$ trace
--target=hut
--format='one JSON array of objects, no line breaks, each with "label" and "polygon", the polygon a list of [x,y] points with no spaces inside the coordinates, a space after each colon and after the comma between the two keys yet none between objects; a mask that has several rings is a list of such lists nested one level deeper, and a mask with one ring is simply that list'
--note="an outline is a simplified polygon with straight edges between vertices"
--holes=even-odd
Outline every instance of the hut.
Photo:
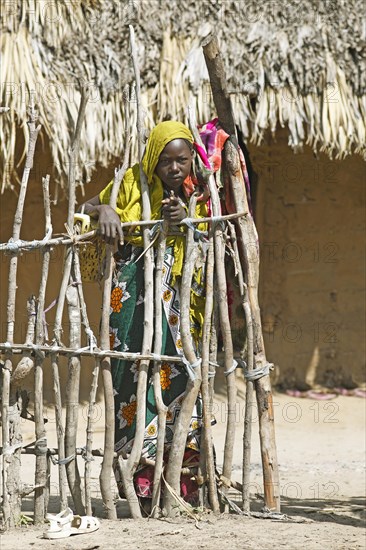
[{"label": "hut", "polygon": [[[40,182],[42,174],[51,173],[54,231],[62,231],[67,209],[64,197],[68,164],[69,129],[75,122],[80,95],[80,80],[90,86],[91,94],[82,135],[78,172],[79,195],[93,196],[111,176],[124,148],[124,94],[133,103],[133,88],[126,88],[133,78],[128,48],[128,23],[136,24],[144,101],[149,128],[159,120],[170,118],[185,120],[188,102],[195,106],[199,123],[215,116],[200,40],[210,25],[218,35],[226,65],[228,82],[240,137],[245,142],[257,177],[253,178],[253,204],[261,247],[261,272],[260,299],[267,354],[277,364],[276,383],[284,388],[307,388],[317,386],[352,388],[364,384],[365,331],[364,300],[364,251],[361,245],[364,225],[366,127],[366,32],[361,19],[363,0],[293,0],[289,3],[222,0],[176,2],[139,0],[16,1],[4,4],[1,16],[3,62],[1,66],[1,106],[11,109],[2,115],[1,137],[2,153],[1,243],[10,238],[20,171],[27,143],[26,106],[32,94],[39,110],[42,133],[37,147],[23,222],[23,238],[42,237],[44,224]],[[26,324],[25,299],[39,287],[39,256],[35,253],[23,262],[18,291],[16,341],[23,341]],[[61,259],[55,250],[46,302],[51,305],[57,296]],[[1,316],[5,319],[7,263],[1,263]],[[97,331],[100,304],[93,288],[89,288],[89,299],[95,302],[93,317]],[[241,331],[236,320],[234,300],[232,320],[233,331]],[[6,327],[2,322],[0,339],[5,340]]]}]

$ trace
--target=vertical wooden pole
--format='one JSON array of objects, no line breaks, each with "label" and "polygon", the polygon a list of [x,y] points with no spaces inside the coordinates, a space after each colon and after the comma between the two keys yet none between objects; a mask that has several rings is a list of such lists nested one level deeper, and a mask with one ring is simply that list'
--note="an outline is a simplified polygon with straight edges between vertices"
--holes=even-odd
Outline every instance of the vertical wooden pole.
[{"label": "vertical wooden pole", "polygon": [[206,470],[210,505],[215,514],[219,512],[219,505],[217,493],[213,449],[212,432],[211,428],[212,410],[212,405],[210,397],[209,378],[209,363],[211,326],[213,310],[213,292],[214,270],[214,253],[212,227],[210,230],[210,235],[209,246],[206,263],[206,288],[205,311],[202,341],[202,362],[201,366],[202,374],[202,386],[201,386],[203,405],[204,439],[202,446],[205,450],[206,460]]},{"label": "vertical wooden pole", "polygon": [[[243,501],[243,511],[250,512],[250,466],[251,444],[252,422],[252,412],[254,404],[253,393],[253,382],[247,379],[246,384],[245,415],[244,420],[243,447],[243,456],[242,479],[243,493],[242,497]],[[228,221],[229,230],[234,253],[234,257],[235,267],[238,277],[239,290],[240,294],[245,318],[247,334],[246,338],[247,344],[247,370],[252,372],[254,363],[254,355],[253,326],[251,310],[246,285],[240,260],[236,234],[234,225]]]},{"label": "vertical wooden pole", "polygon": [[[116,511],[111,489],[111,479],[114,451],[114,436],[115,416],[113,386],[111,370],[111,363],[109,357],[103,357],[101,361],[101,370],[104,393],[105,415],[104,454],[99,479],[104,508],[107,514],[107,519],[117,519]],[[106,245],[106,277],[103,284],[102,311],[101,330],[101,349],[109,349],[110,345],[109,338],[109,321],[110,307],[111,285],[113,270],[113,251],[111,245]]]},{"label": "vertical wooden pole", "polygon": [[[85,515],[85,510],[81,492],[80,475],[77,464],[76,449],[76,443],[78,423],[80,374],[80,358],[76,356],[71,356],[68,362],[68,376],[66,388],[66,415],[65,448],[66,458],[73,457],[66,464],[66,472],[70,490],[76,510],[79,515]],[[76,167],[78,160],[82,125],[89,96],[89,89],[82,85],[80,102],[75,129],[69,151],[68,191],[69,195],[67,226],[72,232],[76,201]],[[73,256],[72,254],[70,283],[66,292],[66,298],[68,305],[70,347],[76,349],[80,347],[81,341],[80,302],[76,285],[77,283],[73,267]]]},{"label": "vertical wooden pole", "polygon": [[65,452],[64,443],[65,445],[64,428],[62,414],[62,405],[61,388],[59,376],[59,358],[58,354],[54,353],[51,356],[51,366],[53,378],[53,388],[55,399],[55,416],[57,436],[58,452],[58,459],[59,461],[58,468],[60,503],[60,511],[65,510],[67,506],[67,481],[65,464],[62,462],[65,458]]},{"label": "vertical wooden pole", "polygon": [[[9,504],[11,512],[12,526],[17,525],[21,514],[22,494],[21,463],[21,455],[22,435],[21,431],[22,425],[21,413],[26,405],[24,397],[24,393],[21,389],[22,381],[30,372],[34,367],[34,360],[29,352],[25,353],[13,372],[11,378],[11,384],[9,418],[11,441],[14,451],[11,456],[11,466],[8,470]],[[28,323],[25,344],[33,344],[34,340],[36,309],[36,298],[32,295],[27,302]]]},{"label": "vertical wooden pole", "polygon": [[[280,511],[279,478],[274,422],[273,398],[269,374],[254,381],[258,411],[260,440],[263,474],[265,505],[270,510]],[[254,367],[258,369],[263,368],[269,363],[266,358],[261,323],[260,310],[258,300],[259,258],[259,248],[252,245],[257,241],[257,234],[253,219],[248,210],[248,215],[244,218],[240,218],[237,223],[238,243],[246,270],[248,295],[253,321],[253,339]],[[245,183],[243,179],[239,157],[236,148],[231,142],[227,142],[225,149],[225,155],[236,209],[248,209],[245,191]]]},{"label": "vertical wooden pole", "polygon": [[[214,231],[215,266],[217,286],[216,292],[217,296],[219,319],[225,354],[224,364],[226,372],[230,373],[226,375],[227,393],[227,422],[225,440],[223,470],[223,476],[227,479],[231,479],[231,476],[235,435],[236,395],[237,395],[235,377],[235,370],[232,370],[233,362],[233,347],[228,307],[226,274],[225,271],[225,244],[221,225],[216,224]],[[216,185],[212,175],[209,181],[213,213],[214,216],[218,216],[221,212],[218,193]],[[227,486],[222,491],[227,492]]]},{"label": "vertical wooden pole", "polygon": [[[35,446],[36,460],[35,481],[34,504],[34,523],[37,524],[43,523],[46,511],[45,503],[45,499],[47,479],[47,446],[46,433],[43,416],[43,368],[44,354],[40,352],[36,353],[34,378],[35,382],[34,391],[34,403],[35,433],[36,439]],[[43,251],[42,269],[37,308],[37,312],[35,332],[35,342],[37,346],[44,343],[44,307],[50,257],[50,251],[48,246]],[[51,226],[50,198],[49,197],[49,175],[45,178],[42,178],[45,214],[45,232],[47,233]]]},{"label": "vertical wooden pole", "polygon": [[[111,361],[109,357],[104,357],[101,362],[101,368],[104,392],[105,410],[105,424],[104,453],[100,478],[100,485],[104,507],[107,513],[108,519],[116,519],[117,515],[111,488],[111,477],[114,455],[115,410],[114,403],[114,393],[111,369]],[[112,279],[114,268],[113,246],[106,245],[106,271],[103,286],[102,314],[101,327],[101,345],[102,349],[110,349],[109,328],[110,302]],[[117,196],[121,183],[128,166],[129,152],[130,148],[129,127],[129,114],[126,102],[125,104],[125,145],[124,158],[122,166],[115,174],[110,199],[110,206],[116,210]]]},{"label": "vertical wooden pole", "polygon": [[[120,461],[124,489],[132,517],[141,519],[141,513],[133,482],[133,475],[140,461],[143,444],[146,419],[146,403],[147,381],[149,361],[140,361],[137,386],[136,399],[137,403],[136,414],[135,435],[132,449],[127,461]],[[154,268],[153,251],[149,246],[150,242],[150,233],[148,227],[144,227],[142,231],[145,252],[144,257],[144,328],[141,354],[151,354],[153,333],[154,298],[153,289],[153,272]],[[141,98],[140,75],[134,29],[130,24],[129,28],[130,32],[131,55],[133,63],[136,85],[137,126],[138,138],[138,152],[140,164],[140,181],[142,197],[142,220],[149,220],[151,216],[149,189],[147,180],[142,168],[142,159],[144,143],[144,128]]]},{"label": "vertical wooden pole", "polygon": [[[227,421],[224,452],[223,475],[226,479],[230,479],[231,475],[235,434],[236,394],[237,394],[235,376],[235,371],[232,370],[233,362],[233,345],[232,341],[228,307],[226,274],[225,269],[225,245],[222,226],[217,224],[212,228],[214,241],[215,262],[216,284],[215,284],[219,318],[225,353],[225,371],[231,371],[226,377],[227,391]],[[211,197],[212,211],[214,216],[219,216],[221,213],[220,200],[214,176],[211,176],[208,183]],[[193,109],[189,109],[189,115],[191,128],[197,142],[203,145],[196,126]],[[224,493],[227,489],[228,488],[224,488]]]},{"label": "vertical wooden pole", "polygon": [[[82,496],[81,485],[81,478],[78,466],[76,453],[79,409],[80,367],[81,369],[80,358],[76,356],[71,356],[68,361],[68,374],[66,386],[66,419],[65,442],[65,456],[70,459],[66,462],[66,472],[70,491],[77,514],[81,515],[85,515],[85,509]],[[66,297],[68,308],[69,330],[69,342],[70,348],[77,349],[81,347],[80,310],[80,305],[73,268],[72,267],[70,280],[70,284],[66,292]]]},{"label": "vertical wooden pole", "polygon": [[[265,354],[258,300],[259,256],[258,247],[254,247],[252,243],[257,243],[257,234],[254,222],[249,212],[245,184],[242,173],[237,147],[235,123],[226,82],[225,69],[216,37],[211,35],[202,42],[203,50],[209,74],[214,101],[220,123],[230,136],[225,145],[224,156],[230,182],[229,186],[234,202],[235,209],[248,212],[247,216],[239,219],[236,224],[240,256],[248,287],[248,296],[253,320],[255,368],[265,367],[268,363]],[[275,439],[273,407],[273,402],[269,374],[255,381],[256,394],[259,417],[259,426],[263,473],[265,504],[268,509],[279,511],[280,507],[278,466]]]},{"label": "vertical wooden pole", "polygon": [[[167,408],[163,401],[160,375],[161,367],[161,361],[154,361],[153,381],[154,393],[158,416],[158,428],[157,445],[154,474],[152,502],[152,511],[153,517],[159,517],[160,513],[160,509],[161,483],[162,479],[166,424]],[[166,234],[169,226],[168,222],[164,221],[159,238],[156,260],[155,275],[155,319],[155,324],[154,353],[158,355],[162,354],[162,319],[163,315],[162,300],[162,286],[163,276],[164,258],[166,246]]]},{"label": "vertical wooden pole", "polygon": [[[7,311],[7,340],[10,349],[6,354],[5,362],[3,370],[2,391],[2,438],[3,444],[2,467],[3,509],[4,523],[5,530],[19,521],[20,514],[20,510],[16,509],[11,510],[10,503],[8,481],[8,471],[12,464],[12,454],[6,451],[13,444],[12,437],[9,431],[9,414],[10,380],[13,366],[11,346],[14,342],[15,320],[15,307],[17,283],[18,252],[15,250],[10,259],[9,268],[8,288]],[[38,112],[34,109],[33,97],[28,112],[29,142],[25,165],[19,192],[17,207],[14,219],[12,239],[16,242],[20,237],[20,233],[25,199],[30,172],[33,166],[33,161],[36,143],[41,126],[37,126],[38,116]]]},{"label": "vertical wooden pole", "polygon": [[[85,454],[83,457],[85,461],[84,474],[84,483],[85,507],[87,515],[92,515],[90,478],[91,476],[91,462],[93,461],[92,452],[93,430],[93,419],[97,388],[100,363],[100,359],[96,358],[93,372],[92,385],[90,395],[87,417],[87,432]],[[77,289],[80,306],[82,324],[83,324],[89,345],[92,346],[96,343],[94,335],[91,330],[89,322],[83,290],[80,266],[79,251],[75,246],[74,255],[74,272],[77,284]]]},{"label": "vertical wooden pole", "polygon": [[[176,494],[180,495],[180,476],[189,426],[192,415],[193,409],[197,399],[201,384],[201,369],[199,365],[194,369],[195,375],[193,379],[188,379],[184,398],[176,424],[172,443],[169,456],[169,460],[166,473],[166,481]],[[197,256],[197,243],[194,242],[193,229],[187,228],[186,245],[183,270],[180,288],[181,288],[180,303],[180,329],[184,355],[189,364],[197,364],[197,357],[194,350],[190,328],[190,293],[193,273]],[[164,506],[165,514],[169,517],[175,516],[179,512],[175,506],[174,498],[170,490],[166,490],[164,496]],[[196,202],[196,198],[193,194],[190,199],[189,212],[189,216],[194,217]]]},{"label": "vertical wooden pole", "polygon": [[98,377],[100,369],[100,359],[97,358],[94,365],[92,382],[89,399],[87,418],[86,443],[85,458],[86,460],[84,476],[85,492],[85,501],[86,515],[92,515],[91,486],[91,463],[93,459],[92,455],[93,433],[93,429],[94,415],[98,382]]},{"label": "vertical wooden pole", "polygon": [[[51,353],[51,364],[53,379],[53,387],[55,399],[55,414],[58,448],[58,458],[60,505],[60,511],[64,510],[67,506],[67,482],[66,467],[63,461],[65,458],[65,431],[62,414],[62,399],[59,372],[59,357],[57,353]],[[62,319],[67,290],[70,278],[73,251],[71,246],[67,246],[65,253],[63,271],[55,316],[54,327],[54,338],[53,342],[57,345],[61,345],[62,331]]]}]

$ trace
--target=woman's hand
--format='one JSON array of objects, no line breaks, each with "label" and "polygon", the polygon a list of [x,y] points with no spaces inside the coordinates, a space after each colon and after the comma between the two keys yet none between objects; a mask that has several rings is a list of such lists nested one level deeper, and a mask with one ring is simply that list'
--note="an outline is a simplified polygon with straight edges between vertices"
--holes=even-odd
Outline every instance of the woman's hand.
[{"label": "woman's hand", "polygon": [[187,212],[181,204],[179,198],[173,195],[167,198],[162,201],[162,214],[165,220],[169,221],[171,223],[176,223],[181,221],[187,216]]},{"label": "woman's hand", "polygon": [[101,237],[107,244],[114,245],[116,244],[116,239],[118,239],[122,244],[123,240],[123,233],[120,218],[116,212],[111,206],[105,204],[94,207],[98,214],[98,231]]},{"label": "woman's hand", "polygon": [[84,213],[89,215],[92,218],[98,221],[98,232],[103,240],[108,244],[115,245],[118,238],[120,243],[123,243],[123,233],[120,218],[113,208],[108,205],[102,204],[101,205],[98,194],[79,207],[79,212],[83,211]]}]

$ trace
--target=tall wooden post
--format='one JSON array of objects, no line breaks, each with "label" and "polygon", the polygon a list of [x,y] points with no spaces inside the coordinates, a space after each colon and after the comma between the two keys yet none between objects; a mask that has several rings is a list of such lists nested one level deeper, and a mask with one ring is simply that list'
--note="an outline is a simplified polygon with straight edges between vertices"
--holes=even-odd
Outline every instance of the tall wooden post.
[{"label": "tall wooden post", "polygon": [[[238,219],[236,223],[239,250],[248,289],[248,294],[252,315],[254,339],[254,369],[266,368],[268,364],[265,353],[258,300],[259,254],[259,249],[252,244],[257,242],[257,234],[253,219],[249,211],[245,185],[238,154],[235,122],[226,81],[226,75],[216,36],[210,35],[204,39],[202,46],[209,74],[214,101],[220,123],[223,128],[230,136],[225,146],[224,155],[229,178],[229,185],[236,211],[243,210],[247,212],[246,216]],[[272,393],[269,374],[255,380],[255,386],[258,410],[260,439],[263,472],[265,505],[268,509],[280,511],[279,482],[277,455],[275,437]]]}]

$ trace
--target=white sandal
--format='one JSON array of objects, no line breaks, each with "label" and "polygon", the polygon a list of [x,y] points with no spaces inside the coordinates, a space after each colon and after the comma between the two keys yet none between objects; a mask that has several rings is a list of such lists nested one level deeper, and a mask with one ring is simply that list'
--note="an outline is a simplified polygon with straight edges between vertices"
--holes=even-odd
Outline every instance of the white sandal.
[{"label": "white sandal", "polygon": [[67,508],[58,514],[47,514],[46,518],[50,523],[50,529],[43,534],[44,538],[51,539],[57,539],[66,538],[72,535],[91,533],[99,529],[100,525],[98,519],[91,516],[83,516],[73,515],[71,508]]},{"label": "white sandal", "polygon": [[99,529],[100,524],[97,518],[90,516],[80,516],[76,515],[72,517],[71,526],[71,535],[83,534],[87,533],[91,533]]},{"label": "white sandal", "polygon": [[71,535],[71,522],[73,518],[73,512],[69,507],[57,514],[47,514],[46,518],[50,523],[50,527],[48,531],[44,532],[43,536],[48,539],[52,539],[65,538]]}]

